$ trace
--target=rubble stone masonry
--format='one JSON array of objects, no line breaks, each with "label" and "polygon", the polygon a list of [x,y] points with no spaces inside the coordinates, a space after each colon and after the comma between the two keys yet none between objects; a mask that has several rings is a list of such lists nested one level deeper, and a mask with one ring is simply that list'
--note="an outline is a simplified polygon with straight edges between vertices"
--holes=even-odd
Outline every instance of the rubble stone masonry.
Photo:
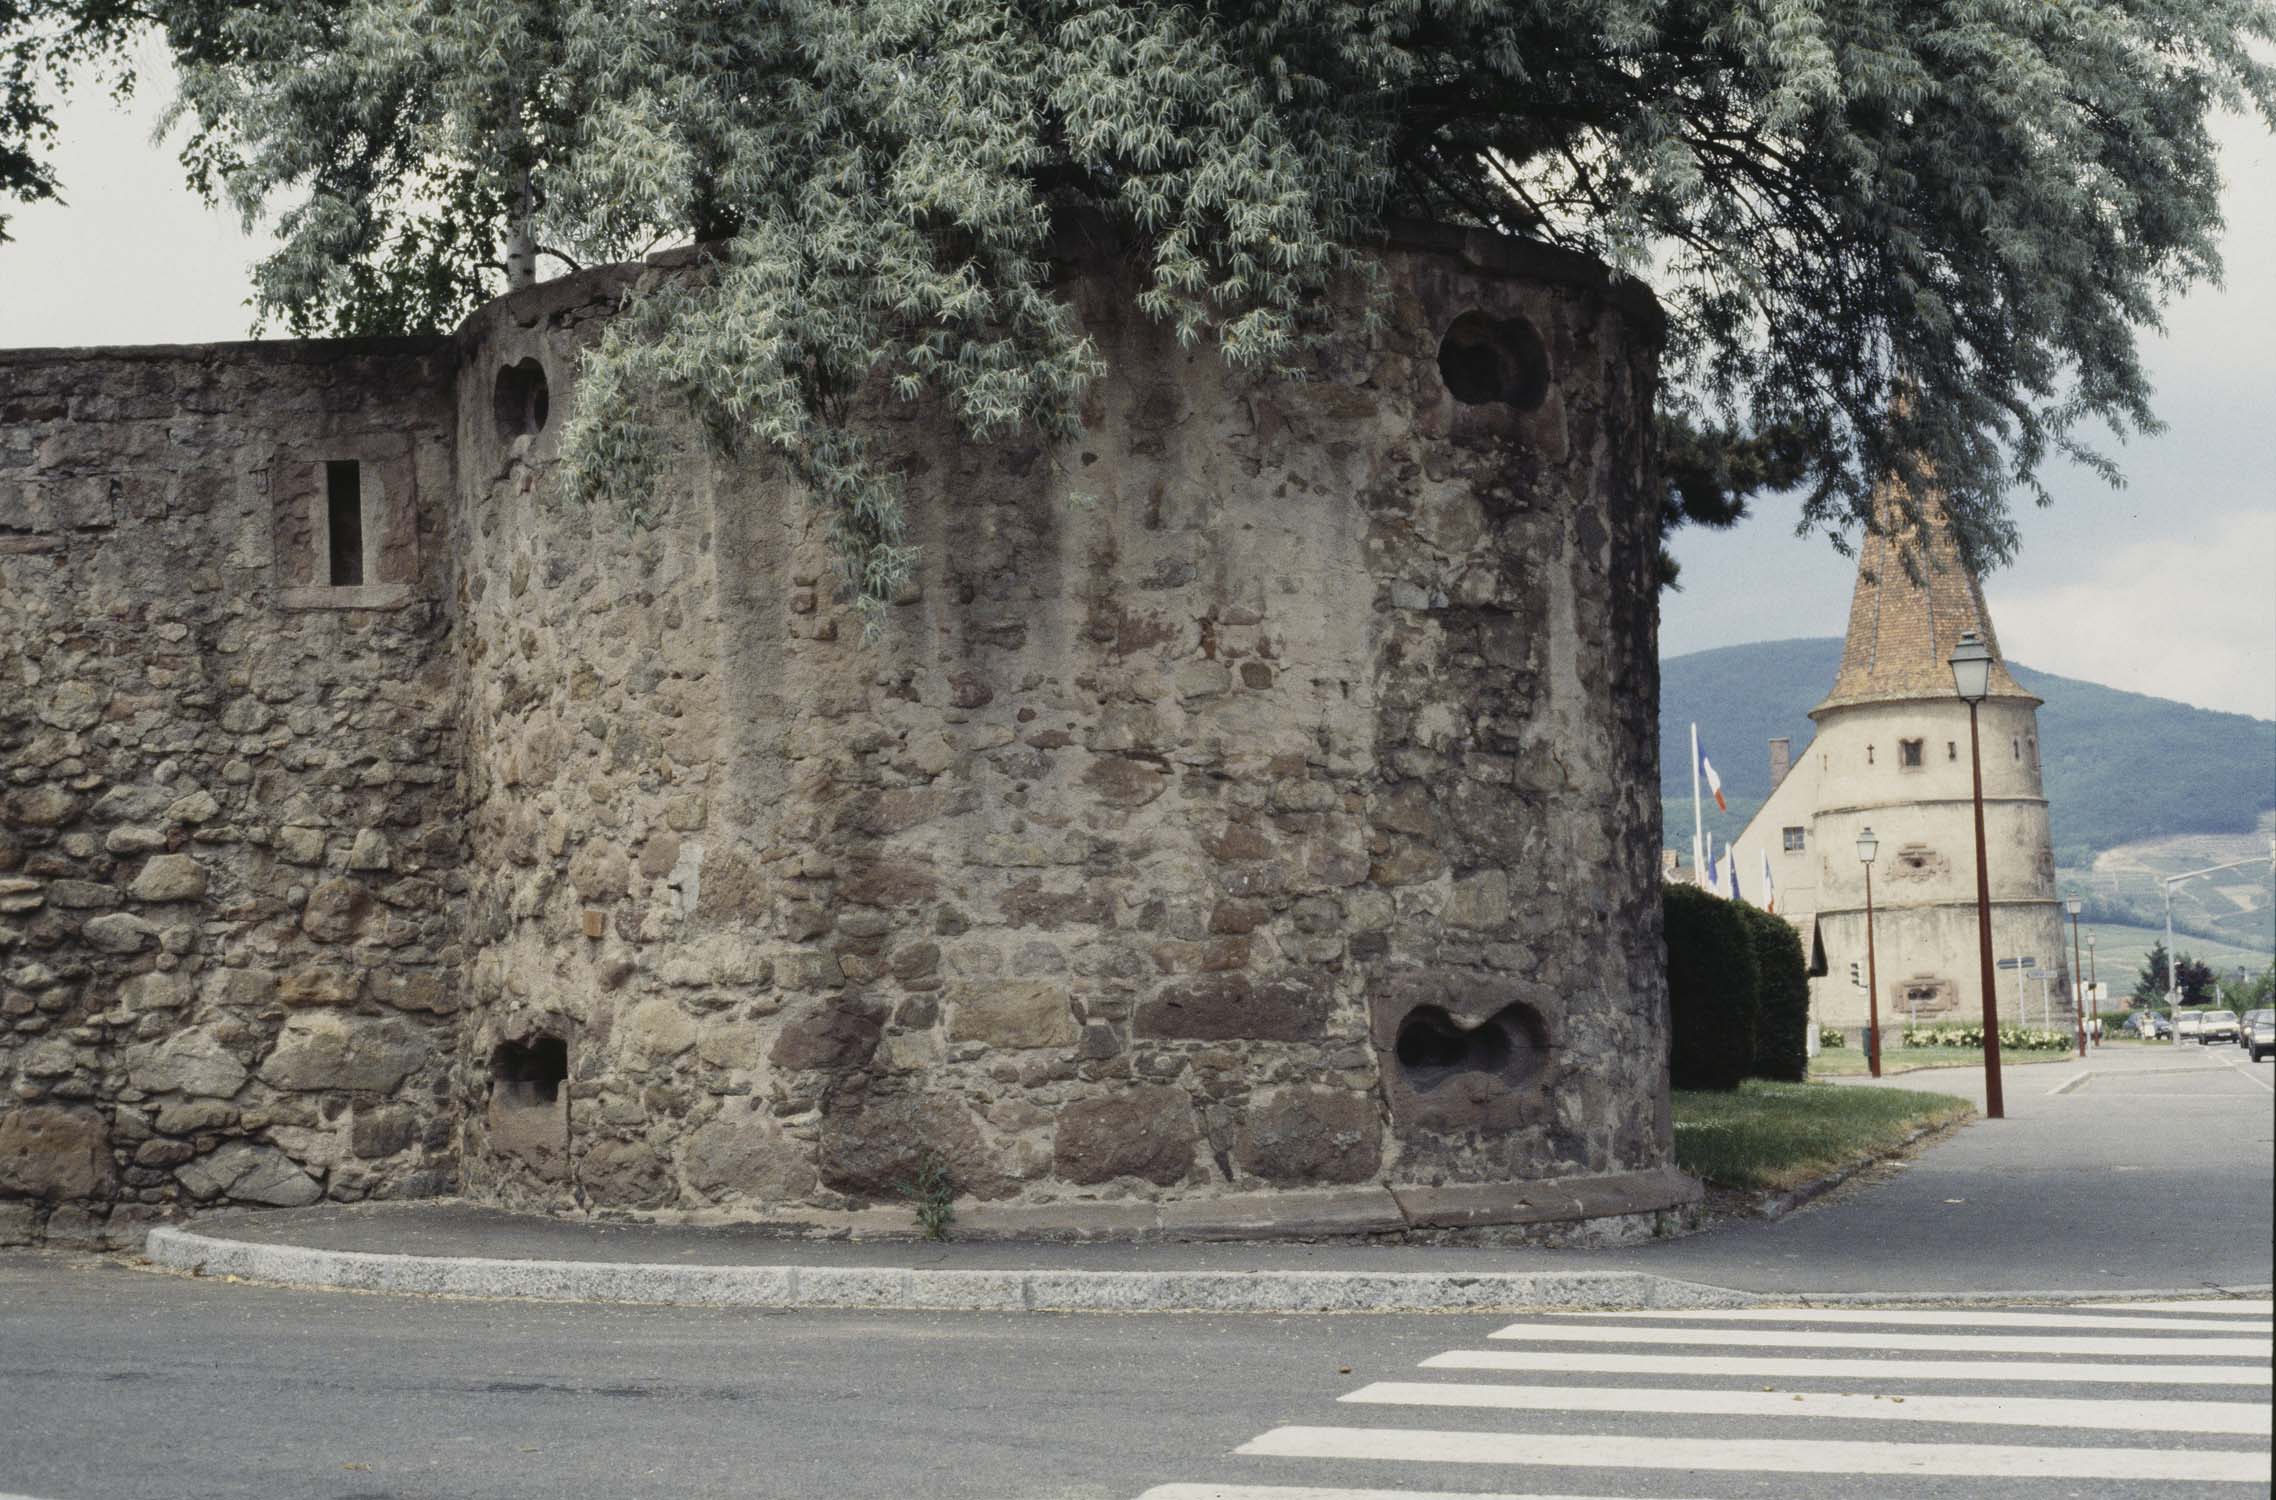
[{"label": "rubble stone masonry", "polygon": [[903,1226],[921,1168],[944,1169],[969,1231],[1099,1233],[1369,1230],[1653,1213],[1687,1196],[1670,1163],[1657,879],[1651,410],[1655,311],[1583,262],[1430,230],[1385,254],[1386,316],[1370,329],[1355,294],[1310,382],[1237,373],[1133,313],[1126,273],[1105,260],[1070,264],[1066,284],[1108,363],[1079,444],[970,443],[932,406],[873,401],[869,428],[906,479],[922,567],[870,643],[836,587],[821,525],[770,459],[684,444],[640,520],[562,503],[555,449],[583,347],[604,327],[633,269],[592,271],[493,303],[449,341],[0,353],[0,1239],[102,1240],[184,1208],[456,1193],[528,1208],[702,1213],[835,1228]]}]

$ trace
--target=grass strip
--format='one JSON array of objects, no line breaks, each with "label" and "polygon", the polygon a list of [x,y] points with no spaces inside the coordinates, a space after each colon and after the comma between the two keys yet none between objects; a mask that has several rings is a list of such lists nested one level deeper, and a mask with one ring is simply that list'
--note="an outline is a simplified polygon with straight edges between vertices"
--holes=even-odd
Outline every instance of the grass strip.
[{"label": "grass strip", "polygon": [[1904,1090],[1748,1080],[1735,1092],[1674,1091],[1675,1160],[1683,1170],[1722,1186],[1748,1190],[1783,1191],[1889,1153],[1917,1130],[1963,1119],[1974,1111],[1966,1100],[1946,1095]]},{"label": "grass strip", "polygon": [[[1886,1046],[1882,1052],[1883,1072],[1904,1068],[1981,1068],[1985,1065],[1981,1048]],[[1827,1049],[1809,1060],[1809,1072],[1813,1077],[1866,1076],[1870,1071],[1864,1051],[1856,1048]],[[2002,1068],[2039,1063],[2058,1063],[2071,1060],[2076,1056],[2071,1050],[2015,1052],[2002,1049]]]}]

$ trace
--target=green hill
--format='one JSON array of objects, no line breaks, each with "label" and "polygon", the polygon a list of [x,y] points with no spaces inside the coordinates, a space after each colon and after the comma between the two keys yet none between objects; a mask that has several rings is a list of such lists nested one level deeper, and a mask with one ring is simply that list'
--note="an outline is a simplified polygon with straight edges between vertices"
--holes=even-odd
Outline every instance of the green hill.
[{"label": "green hill", "polygon": [[[2084,866],[2096,853],[2144,839],[2186,833],[2249,833],[2276,803],[2276,722],[2217,712],[2047,673],[2009,662],[2016,680],[2046,702],[2039,712],[2039,734],[2058,861],[2064,867]],[[1661,755],[1670,847],[1689,848],[1690,790],[1688,727],[1695,720],[1732,803],[1732,817],[1709,815],[1720,834],[1734,833],[1769,790],[1767,739],[1790,735],[1798,758],[1815,732],[1807,715],[1832,682],[1842,649],[1837,637],[1755,643],[1686,654],[1662,662]]]}]

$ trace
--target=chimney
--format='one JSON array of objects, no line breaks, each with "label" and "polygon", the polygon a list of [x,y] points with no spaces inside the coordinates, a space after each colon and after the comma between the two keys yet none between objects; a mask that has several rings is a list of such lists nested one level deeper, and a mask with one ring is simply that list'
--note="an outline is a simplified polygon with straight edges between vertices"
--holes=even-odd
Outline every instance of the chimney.
[{"label": "chimney", "polygon": [[1791,763],[1791,739],[1784,737],[1769,739],[1769,769],[1771,790],[1775,791],[1782,783],[1788,773]]}]

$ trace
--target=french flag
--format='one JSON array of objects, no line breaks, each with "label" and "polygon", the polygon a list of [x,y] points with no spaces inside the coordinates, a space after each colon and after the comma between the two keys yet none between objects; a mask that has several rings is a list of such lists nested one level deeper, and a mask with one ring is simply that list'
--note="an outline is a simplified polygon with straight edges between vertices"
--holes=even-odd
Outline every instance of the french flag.
[{"label": "french flag", "polygon": [[1719,776],[1706,755],[1702,745],[1699,754],[1700,768],[1719,810],[1727,812],[1727,804],[1722,788]]},{"label": "french flag", "polygon": [[1775,914],[1776,908],[1775,888],[1772,871],[1772,866],[1766,848],[1761,851],[1762,877],[1765,897],[1764,910]]}]

